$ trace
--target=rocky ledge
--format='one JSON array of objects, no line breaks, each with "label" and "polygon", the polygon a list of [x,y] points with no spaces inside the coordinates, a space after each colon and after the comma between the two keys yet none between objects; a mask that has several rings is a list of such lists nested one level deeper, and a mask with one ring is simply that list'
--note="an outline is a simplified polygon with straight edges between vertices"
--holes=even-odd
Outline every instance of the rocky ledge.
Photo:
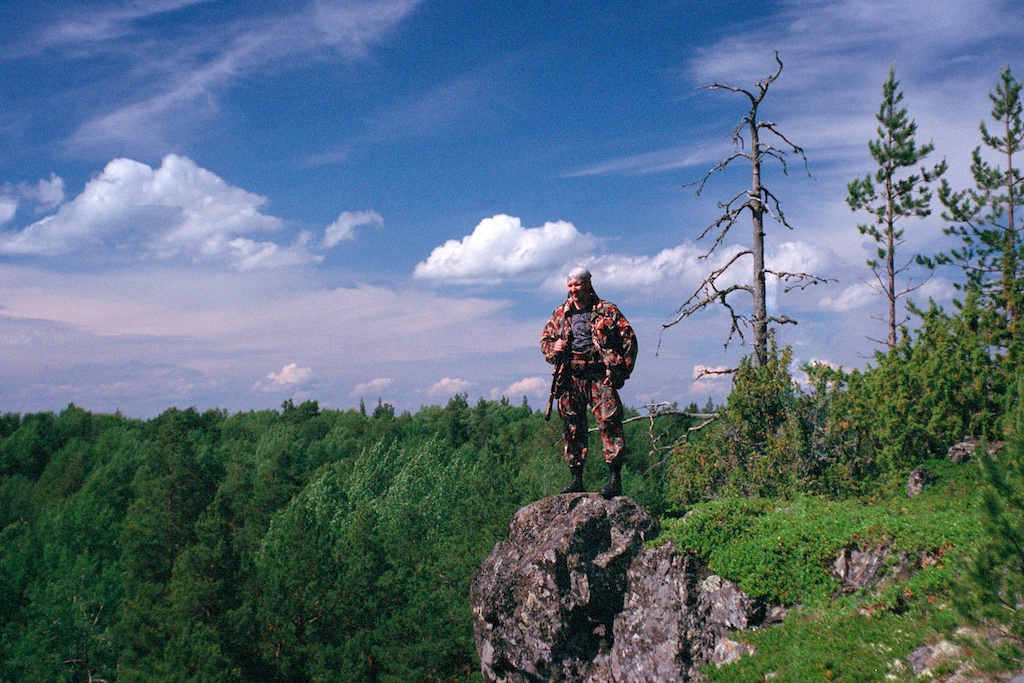
[{"label": "rocky ledge", "polygon": [[551,496],[519,510],[511,521],[509,539],[498,544],[473,577],[471,588],[475,639],[485,681],[511,683],[564,682],[608,683],[686,682],[699,680],[698,667],[706,663],[731,661],[750,651],[750,647],[728,638],[733,631],[753,628],[782,617],[779,611],[747,597],[732,583],[710,573],[695,555],[677,553],[672,543],[646,549],[644,544],[658,534],[658,522],[633,501],[622,496],[609,501],[591,493]]}]

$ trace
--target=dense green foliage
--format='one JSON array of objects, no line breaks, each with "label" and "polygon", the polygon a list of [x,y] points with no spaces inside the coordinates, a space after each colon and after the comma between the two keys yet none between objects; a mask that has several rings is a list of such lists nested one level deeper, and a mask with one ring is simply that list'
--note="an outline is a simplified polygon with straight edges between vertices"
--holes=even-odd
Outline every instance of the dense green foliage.
[{"label": "dense green foliage", "polygon": [[670,495],[678,509],[712,496],[793,496],[804,492],[839,496],[858,495],[899,484],[916,465],[944,454],[949,447],[967,436],[998,439],[1003,431],[1007,392],[1015,365],[993,354],[979,324],[980,313],[970,297],[956,316],[934,307],[920,313],[922,325],[915,336],[907,335],[893,350],[876,354],[874,367],[849,372],[820,365],[806,368],[809,382],[803,388],[794,382],[789,370],[790,350],[770,349],[768,362],[758,368],[746,360],[739,366],[723,417],[698,439],[677,449],[670,463]]},{"label": "dense green foliage", "polygon": [[[316,402],[285,403],[282,410],[236,414],[172,409],[149,421],[92,414],[72,405],[59,414],[3,415],[0,427],[0,681],[354,681],[471,680],[477,677],[468,598],[469,576],[507,530],[508,520],[519,506],[558,491],[566,477],[559,421],[546,422],[528,406],[481,400],[474,408],[458,395],[446,405],[398,415],[385,403],[372,412],[320,410]],[[627,424],[626,492],[656,512],[664,509],[661,475],[643,423]],[[587,481],[594,489],[606,474],[599,455],[588,462]],[[664,419],[664,438],[671,441],[690,423],[678,416]],[[600,453],[599,436],[593,434],[592,452]]]},{"label": "dense green foliage", "polygon": [[[972,589],[959,595],[958,606],[972,621],[994,620],[1007,623],[1017,636],[1024,638],[1024,406],[1018,400],[1012,412],[1012,426],[1009,430],[1010,441],[1007,448],[980,462],[984,482],[983,497],[985,532],[967,568]],[[1024,389],[1024,374],[1020,374],[1017,384],[1017,397]]]},{"label": "dense green foliage", "polygon": [[[669,463],[669,495],[680,520],[666,522],[666,536],[682,550],[698,554],[718,573],[735,581],[746,593],[796,607],[782,625],[740,636],[755,646],[759,655],[707,673],[713,681],[861,681],[916,680],[905,658],[921,645],[943,639],[959,642],[975,670],[1020,671],[1024,666],[1024,449],[1024,373],[1012,357],[992,346],[977,299],[970,292],[955,316],[934,307],[919,312],[921,327],[888,352],[876,354],[875,365],[853,373],[827,367],[807,368],[809,383],[800,387],[789,374],[789,350],[772,349],[766,365],[741,364],[721,419],[694,440],[675,449]],[[926,557],[925,567],[909,578],[860,595],[842,596],[831,566],[843,548],[890,548],[891,556]],[[976,457],[973,464],[954,465],[942,459],[949,447],[967,436],[981,439],[981,454],[993,443],[995,455]],[[938,484],[918,498],[908,499],[904,488],[909,471],[922,465],[938,476]]]},{"label": "dense green foliage", "polygon": [[[89,413],[72,405],[58,414],[4,415],[0,423],[0,681],[327,681],[479,681],[470,626],[468,581],[519,506],[558,491],[568,475],[560,456],[560,425],[523,406],[482,400],[474,407],[457,395],[447,405],[398,415],[385,403],[372,412],[320,410],[315,402],[235,415],[172,409],[149,421]],[[921,312],[921,327],[862,372],[813,367],[803,388],[790,378],[789,351],[773,348],[764,366],[743,362],[720,420],[682,440],[692,421],[674,414],[627,424],[626,492],[665,520],[665,535],[750,594],[794,606],[790,617],[778,627],[743,635],[765,653],[712,673],[718,681],[761,680],[773,670],[780,680],[887,680],[905,675],[891,662],[964,623],[1019,625],[1024,566],[1018,531],[1024,523],[1024,414],[1018,400],[1024,385],[1007,360],[986,345],[970,300],[953,316],[935,308]],[[912,579],[866,595],[840,596],[830,567],[841,547],[882,545],[929,561]],[[933,458],[964,434],[1010,441],[996,458],[958,466]],[[903,493],[906,471],[923,463],[938,475],[939,484],[912,501]],[[600,457],[590,458],[586,478],[592,489],[605,477]],[[1013,667],[1021,653],[1007,645],[991,666]]]}]

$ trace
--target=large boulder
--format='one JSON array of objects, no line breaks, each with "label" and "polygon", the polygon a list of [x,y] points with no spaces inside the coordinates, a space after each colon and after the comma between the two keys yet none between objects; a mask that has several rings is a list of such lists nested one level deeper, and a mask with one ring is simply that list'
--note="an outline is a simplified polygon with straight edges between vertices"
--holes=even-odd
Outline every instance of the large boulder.
[{"label": "large boulder", "polygon": [[714,575],[693,555],[678,553],[671,543],[647,550],[643,545],[657,534],[658,522],[632,500],[621,496],[608,501],[591,493],[551,496],[519,510],[511,522],[509,540],[499,542],[471,580],[475,638],[485,681],[519,683],[550,681],[598,683],[684,682],[694,680],[697,667],[705,663],[731,661],[751,649],[726,637],[735,630],[754,627],[764,622],[765,606],[743,595],[732,583]]}]

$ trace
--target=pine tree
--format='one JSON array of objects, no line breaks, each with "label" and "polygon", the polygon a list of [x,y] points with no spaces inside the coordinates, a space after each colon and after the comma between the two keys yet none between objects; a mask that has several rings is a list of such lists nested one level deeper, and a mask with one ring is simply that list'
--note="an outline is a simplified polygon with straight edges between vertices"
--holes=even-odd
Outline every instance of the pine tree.
[{"label": "pine tree", "polygon": [[909,118],[907,108],[900,105],[904,96],[895,77],[895,69],[891,66],[887,80],[883,85],[883,100],[876,117],[878,138],[868,143],[869,150],[878,167],[875,172],[849,183],[847,202],[853,211],[864,210],[873,216],[872,223],[857,225],[861,234],[870,236],[878,245],[876,257],[866,260],[877,281],[875,289],[885,297],[888,310],[886,320],[888,331],[887,344],[890,349],[897,345],[897,327],[908,319],[897,320],[896,302],[921,286],[923,282],[901,284],[899,278],[915,260],[897,261],[896,250],[905,243],[904,229],[896,224],[906,217],[927,217],[931,212],[929,183],[943,175],[946,169],[944,160],[928,171],[922,166],[919,173],[903,173],[915,166],[933,151],[934,147],[931,143],[918,147],[916,142],[917,124]]},{"label": "pine tree", "polygon": [[992,133],[983,121],[980,126],[982,141],[992,154],[1002,158],[1002,163],[991,163],[983,158],[981,145],[973,151],[971,169],[975,187],[955,192],[944,180],[938,195],[946,209],[943,217],[952,223],[944,232],[960,239],[962,246],[938,257],[936,263],[957,263],[967,275],[967,287],[979,290],[984,304],[991,314],[989,321],[994,333],[994,342],[1000,347],[1011,351],[1011,357],[1017,358],[1019,350],[1014,351],[1024,332],[1024,246],[1018,234],[1020,228],[1016,213],[1024,203],[1020,170],[1015,165],[1015,156],[1024,149],[1024,118],[1022,114],[1021,85],[1008,66],[1001,72],[999,82],[989,96],[993,104],[991,115],[1000,131]]}]

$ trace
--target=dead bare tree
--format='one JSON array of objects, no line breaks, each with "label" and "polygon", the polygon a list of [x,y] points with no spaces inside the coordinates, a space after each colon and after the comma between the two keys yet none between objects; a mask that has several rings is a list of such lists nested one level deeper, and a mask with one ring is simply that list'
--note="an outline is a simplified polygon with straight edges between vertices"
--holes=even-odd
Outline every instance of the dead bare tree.
[{"label": "dead bare tree", "polygon": [[[699,235],[698,240],[714,233],[714,240],[709,250],[699,258],[707,259],[721,246],[730,230],[737,224],[745,212],[749,212],[752,224],[752,242],[750,248],[742,248],[704,278],[694,293],[676,310],[674,319],[662,326],[664,331],[686,318],[715,304],[725,307],[731,317],[731,325],[725,346],[736,336],[745,344],[744,328],[749,326],[753,333],[755,363],[759,366],[764,364],[767,358],[770,324],[796,324],[795,320],[784,315],[768,315],[765,284],[769,275],[785,284],[785,293],[829,280],[812,274],[769,269],[765,262],[765,215],[769,216],[788,229],[792,229],[781,209],[779,199],[762,181],[762,163],[773,158],[781,165],[784,174],[788,174],[787,161],[790,155],[797,155],[807,162],[803,149],[791,142],[773,122],[759,120],[759,109],[770,87],[780,75],[783,65],[776,51],[775,56],[777,67],[772,75],[755,83],[753,90],[717,83],[701,87],[708,90],[723,90],[745,96],[749,100],[750,108],[733,130],[731,137],[735,151],[696,181],[686,186],[697,186],[696,195],[700,195],[710,177],[739,159],[749,161],[751,169],[751,187],[718,204],[723,213]],[[731,284],[726,276],[729,271],[748,256],[752,261],[752,279]],[[735,303],[732,296],[742,292],[752,296],[751,315],[747,315]]]}]

